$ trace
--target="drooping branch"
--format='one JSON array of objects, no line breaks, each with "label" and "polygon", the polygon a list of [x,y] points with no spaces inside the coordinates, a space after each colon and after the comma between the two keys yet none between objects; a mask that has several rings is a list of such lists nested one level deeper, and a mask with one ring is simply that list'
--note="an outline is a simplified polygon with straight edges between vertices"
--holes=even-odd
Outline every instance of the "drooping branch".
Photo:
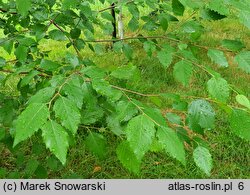
[{"label": "drooping branch", "polygon": [[[91,40],[84,40],[85,42],[94,43],[99,43],[112,42],[116,42],[129,40],[133,40],[148,39],[164,39],[169,40],[175,42],[181,43],[185,43],[184,41],[176,39],[163,35],[157,35],[155,36],[143,36],[127,37],[120,39],[109,39]],[[202,49],[208,50],[209,49],[215,49],[226,52],[233,52],[233,51],[226,49],[222,48],[205,46],[189,42],[188,44],[198,47]]]},{"label": "drooping branch", "polygon": [[[128,92],[128,93],[138,95],[144,97],[161,97],[161,94],[146,94],[139,92],[123,88],[118,86],[112,85],[111,86],[112,88],[122,91],[123,93]],[[184,98],[189,99],[203,99],[216,104],[221,105],[221,102],[219,102],[213,99],[206,97],[193,96],[182,94],[176,94],[179,95]],[[243,110],[248,113],[250,114],[250,112],[247,110],[243,109],[243,108],[232,105],[227,105],[231,108]]]}]

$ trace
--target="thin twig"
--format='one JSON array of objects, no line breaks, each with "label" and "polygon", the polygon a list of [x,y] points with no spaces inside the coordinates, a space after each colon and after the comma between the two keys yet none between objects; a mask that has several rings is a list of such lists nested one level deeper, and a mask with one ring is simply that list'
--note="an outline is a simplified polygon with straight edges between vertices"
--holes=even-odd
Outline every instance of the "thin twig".
[{"label": "thin twig", "polygon": [[121,39],[111,39],[95,40],[83,40],[86,42],[98,43],[105,42],[115,42],[127,40],[131,40],[142,39],[161,39],[159,38],[163,39],[168,37],[162,36],[143,36],[145,37],[141,36],[136,36],[138,37],[128,37]]},{"label": "thin twig", "polygon": [[[126,92],[138,95],[144,97],[161,97],[161,94],[143,94],[143,93],[131,90],[122,88],[118,86],[110,85],[114,88],[119,90],[123,92],[124,95],[125,93],[127,98],[128,97],[126,93],[124,92]],[[188,99],[204,99],[210,102],[217,104],[221,104],[222,103],[215,100],[205,97],[191,96],[187,95],[183,95],[177,94]],[[249,111],[242,108],[230,105],[227,105],[232,108],[239,109],[246,111],[248,113],[250,113]],[[130,99],[129,99],[130,101],[132,100]]]},{"label": "thin twig", "polygon": [[162,126],[153,119],[145,113],[141,107],[131,100],[131,98],[124,92],[126,91],[122,91],[122,92],[124,95],[128,100],[129,101],[138,108],[138,109],[142,114],[146,116],[154,123],[158,126]]},{"label": "thin twig", "polygon": [[199,64],[185,58],[177,55],[175,54],[173,54],[174,56],[187,62],[189,62],[193,64],[201,69],[206,72],[211,76],[215,76],[213,74],[209,72],[206,68]]},{"label": "thin twig", "polygon": [[[14,74],[12,73],[16,73],[15,72],[11,70],[7,70],[3,69],[1,70],[0,71],[0,72]],[[51,76],[44,73],[39,73],[38,76],[44,77],[48,77],[47,78]],[[29,72],[20,72],[19,75],[25,75],[29,74]]]},{"label": "thin twig", "polygon": [[145,94],[138,92],[123,88],[117,86],[111,85],[111,87],[117,89],[121,91],[123,91],[134,94],[144,97],[158,97],[161,95],[157,94]]},{"label": "thin twig", "polygon": [[[117,7],[117,4],[110,6],[106,8],[102,9],[98,11],[99,13],[112,9]],[[133,0],[129,1],[126,3],[126,5],[131,3],[135,1]]]},{"label": "thin twig", "polygon": [[[155,36],[140,36],[132,37],[128,37],[121,39],[109,39],[93,40],[84,40],[84,42],[95,43],[100,43],[111,42],[115,42],[127,40],[131,40],[144,39],[165,39],[176,42],[180,43],[180,42],[184,43],[186,42],[181,40],[176,39],[163,35],[157,35]],[[229,52],[233,52],[233,51],[221,48],[205,46],[188,42],[190,43],[186,43],[206,50],[212,49],[216,49],[222,51]]]},{"label": "thin twig", "polygon": [[13,14],[14,15],[18,13],[16,12],[10,12],[7,10],[0,8],[0,12],[5,13]]}]

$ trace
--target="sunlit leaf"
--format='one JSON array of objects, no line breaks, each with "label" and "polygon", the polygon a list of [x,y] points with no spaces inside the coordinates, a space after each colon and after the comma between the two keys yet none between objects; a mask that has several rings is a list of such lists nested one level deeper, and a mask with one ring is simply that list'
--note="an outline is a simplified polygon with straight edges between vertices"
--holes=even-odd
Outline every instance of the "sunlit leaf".
[{"label": "sunlit leaf", "polygon": [[210,153],[208,149],[207,149],[203,147],[199,146],[194,150],[193,155],[193,157],[196,164],[205,174],[209,176],[211,175],[212,163],[212,158]]}]

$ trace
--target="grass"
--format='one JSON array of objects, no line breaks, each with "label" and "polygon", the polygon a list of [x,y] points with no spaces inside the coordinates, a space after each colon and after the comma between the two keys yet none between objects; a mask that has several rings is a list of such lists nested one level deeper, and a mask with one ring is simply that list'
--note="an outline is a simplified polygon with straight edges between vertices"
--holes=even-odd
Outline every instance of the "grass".
[{"label": "grass", "polygon": [[[206,132],[204,138],[209,144],[213,159],[214,167],[210,177],[206,176],[196,167],[192,158],[192,150],[187,147],[187,165],[185,168],[178,162],[164,153],[148,153],[143,160],[141,173],[137,175],[132,174],[122,167],[116,156],[115,150],[115,146],[119,143],[114,136],[108,136],[108,153],[106,159],[98,159],[86,150],[84,145],[85,129],[80,129],[75,141],[73,141],[68,154],[68,158],[66,166],[62,166],[58,161],[45,147],[38,134],[27,141],[20,144],[19,149],[13,149],[8,140],[4,144],[0,142],[0,178],[110,178],[198,178],[250,178],[250,156],[249,143],[243,141],[232,134],[229,127],[229,123],[225,114],[217,109],[217,120],[215,129]],[[149,58],[144,54],[142,46],[138,41],[130,41],[134,50],[134,56],[132,63],[140,69],[141,73],[141,80],[135,83],[129,85],[130,89],[145,93],[154,93],[171,92],[206,97],[206,82],[210,77],[199,69],[195,68],[196,74],[194,74],[190,86],[184,87],[175,81],[172,75],[172,66],[167,71],[162,67],[156,57]],[[239,24],[233,19],[227,19],[218,21],[203,23],[207,27],[206,33],[201,37],[200,44],[213,47],[219,44],[221,39],[239,39],[244,40],[247,48],[250,48],[249,30]],[[227,52],[230,68],[220,68],[211,62],[206,55],[206,49],[200,55],[203,63],[208,65],[218,72],[231,84],[236,87],[249,98],[250,96],[250,87],[249,89],[250,76],[241,71],[235,64],[231,54]],[[111,71],[117,67],[128,63],[127,58],[108,49],[104,54],[98,56],[93,53],[88,48],[81,52],[83,56],[92,60],[99,66]],[[61,42],[43,41],[40,48],[46,50],[51,50],[49,58],[60,61],[65,56],[66,52],[75,52],[71,49],[64,49]],[[1,88],[2,92],[9,94],[17,92],[15,87],[18,79],[9,79],[5,88]],[[13,54],[9,55],[0,49],[1,56],[12,60]],[[162,110],[167,109],[171,104],[171,102],[162,102]],[[153,105],[153,100],[149,98],[144,98],[138,97],[143,101]],[[170,31],[175,28],[174,24],[169,27]],[[125,31],[129,33],[133,32]]]}]

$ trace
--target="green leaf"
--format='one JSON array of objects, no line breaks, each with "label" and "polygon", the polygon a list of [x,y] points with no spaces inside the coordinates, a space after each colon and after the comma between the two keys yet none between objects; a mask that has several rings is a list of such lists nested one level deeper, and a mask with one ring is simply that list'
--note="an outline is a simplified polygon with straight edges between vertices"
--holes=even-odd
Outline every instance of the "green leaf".
[{"label": "green leaf", "polygon": [[36,160],[32,159],[30,159],[27,164],[25,169],[25,173],[29,175],[29,176],[33,175],[37,168],[39,164],[40,163]]},{"label": "green leaf", "polygon": [[79,66],[79,60],[76,55],[69,53],[67,53],[65,57],[66,64],[67,63],[68,63],[74,67],[74,68],[78,66]]},{"label": "green leaf", "polygon": [[118,158],[124,167],[128,169],[130,171],[136,174],[139,174],[140,170],[141,160],[139,160],[130,147],[129,143],[125,141],[118,145],[116,152],[118,157]]},{"label": "green leaf", "polygon": [[128,143],[129,141],[130,146],[137,158],[137,159],[141,159],[150,148],[155,132],[154,124],[147,116],[143,115],[140,115],[130,120],[125,130],[127,137]]},{"label": "green leaf", "polygon": [[56,101],[53,107],[56,117],[58,117],[61,121],[63,126],[71,131],[72,134],[75,135],[77,131],[80,121],[81,115],[78,108],[77,108],[76,104],[75,104],[67,98],[63,97],[59,97]]},{"label": "green leaf", "polygon": [[59,41],[63,41],[67,40],[66,36],[65,36],[64,32],[60,31],[61,30],[53,29],[55,30],[51,30],[49,33],[49,37],[54,40]]},{"label": "green leaf", "polygon": [[23,87],[31,83],[32,79],[37,75],[39,74],[39,72],[35,70],[31,70],[33,71],[29,72],[28,76],[27,74],[22,80],[21,79],[20,86]]},{"label": "green leaf", "polygon": [[13,123],[13,122],[15,115],[16,110],[15,105],[16,107],[16,102],[12,99],[1,99],[0,102],[1,107],[0,112],[0,124],[2,123],[3,125],[7,127],[12,125]]},{"label": "green leaf", "polygon": [[180,99],[180,95],[172,93],[163,93],[159,95],[161,96],[161,97],[165,99],[170,100],[179,101]]},{"label": "green leaf", "polygon": [[211,59],[213,61],[222,67],[227,67],[229,66],[226,58],[223,51],[221,51],[214,49],[209,49],[207,54]]},{"label": "green leaf", "polygon": [[[193,130],[198,130],[199,127],[203,128],[210,129],[214,128],[215,117],[215,113],[209,102],[206,101],[201,99],[199,99],[191,102],[190,106],[189,104],[188,112],[189,124]],[[197,128],[193,128],[193,127],[197,127]]]},{"label": "green leaf", "polygon": [[97,107],[98,105],[98,96],[96,96],[96,94],[93,88],[92,87],[91,83],[86,82],[82,84],[83,97],[83,101],[86,106],[86,107],[91,108]]},{"label": "green leaf", "polygon": [[83,104],[83,98],[84,94],[83,90],[81,86],[81,83],[78,77],[77,76],[73,76],[62,88],[62,92],[66,94],[69,100],[70,100],[76,104],[79,109],[81,109]]},{"label": "green leaf", "polygon": [[60,125],[54,121],[50,120],[42,127],[42,134],[44,142],[45,143],[47,148],[60,160],[63,165],[67,162],[66,161],[67,151],[69,146],[68,139],[68,135],[65,129]]},{"label": "green leaf", "polygon": [[250,73],[250,51],[243,51],[241,52],[235,56],[235,61],[238,63],[239,67],[247,73]]},{"label": "green leaf", "polygon": [[75,40],[75,44],[78,50],[80,51],[85,48],[85,44],[84,40],[80,39],[76,39],[78,40]]},{"label": "green leaf", "polygon": [[137,114],[138,111],[134,104],[130,103],[132,102],[126,101],[127,102],[123,101],[119,101],[116,106],[117,115],[117,119],[118,118],[120,122],[126,122],[130,120],[133,116]]},{"label": "green leaf", "polygon": [[174,65],[174,72],[173,70],[174,77],[177,81],[181,82],[184,86],[188,86],[192,75],[193,70],[192,65],[190,62],[187,62],[183,60],[178,62]]},{"label": "green leaf", "polygon": [[43,166],[39,165],[36,170],[34,174],[35,174],[36,177],[34,178],[44,179],[48,178],[48,174],[47,171]]},{"label": "green leaf", "polygon": [[178,137],[175,131],[170,128],[166,127],[159,127],[156,135],[159,141],[159,142],[167,153],[174,158],[175,158],[179,161],[184,165],[186,165],[185,154],[184,146],[183,144]]},{"label": "green leaf", "polygon": [[167,126],[166,120],[165,119],[162,114],[160,110],[156,108],[145,107],[143,108],[142,108],[144,113],[149,117],[151,121],[152,121],[159,126]]},{"label": "green leaf", "polygon": [[[186,61],[198,63],[198,59],[195,57],[193,52],[185,49],[186,48],[181,49],[183,48],[181,48],[182,46],[179,44],[178,46],[180,50],[178,51],[178,55],[181,55]],[[183,44],[183,46],[184,48],[185,46],[185,44]]]},{"label": "green leaf", "polygon": [[250,101],[249,100],[246,96],[242,95],[237,95],[236,97],[236,101],[243,106],[249,109],[250,109]]},{"label": "green leaf", "polygon": [[95,44],[94,46],[94,50],[96,55],[103,55],[105,51],[105,47],[101,44]]},{"label": "green leaf", "polygon": [[222,43],[221,41],[223,47],[232,51],[239,51],[245,47],[243,43],[241,41],[235,40],[224,39],[223,41],[222,39]]},{"label": "green leaf", "polygon": [[133,17],[132,17],[128,24],[128,28],[132,31],[134,32],[135,31],[139,28],[139,22],[137,18]]},{"label": "green leaf", "polygon": [[173,109],[181,111],[186,111],[188,107],[188,103],[186,101],[179,100],[175,101],[172,105]]},{"label": "green leaf", "polygon": [[206,2],[207,1],[193,0],[180,0],[180,1],[184,6],[188,6],[194,9],[200,8],[204,6]]},{"label": "green leaf", "polygon": [[0,127],[0,141],[4,139],[6,134],[6,130],[4,128]]},{"label": "green leaf", "polygon": [[72,39],[78,39],[79,38],[81,34],[81,30],[78,28],[73,28],[75,29],[71,29],[70,34]]},{"label": "green leaf", "polygon": [[32,5],[32,1],[30,0],[26,0],[25,2],[22,0],[16,0],[16,4],[18,12],[23,16],[24,16],[28,15],[28,11],[31,9]]},{"label": "green leaf", "polygon": [[30,98],[28,102],[29,104],[36,103],[48,103],[54,94],[55,92],[55,87],[46,87],[46,88],[39,90],[35,95]]},{"label": "green leaf", "polygon": [[119,79],[132,80],[136,80],[139,76],[139,71],[136,66],[135,66],[131,64],[128,65],[119,67],[111,73],[111,77],[112,76]]},{"label": "green leaf", "polygon": [[58,69],[60,66],[61,68],[61,65],[57,63],[50,60],[42,59],[40,64],[40,68],[41,68],[47,71],[54,71]]},{"label": "green leaf", "polygon": [[191,139],[190,136],[187,131],[187,130],[182,127],[178,127],[175,129],[179,139],[183,142],[185,142],[190,145],[191,145],[191,141],[192,137]]},{"label": "green leaf", "polygon": [[46,34],[45,30],[47,27],[45,25],[41,24],[35,24],[32,28],[34,29],[31,29],[35,32],[35,36],[37,41],[40,41],[43,37],[44,39],[44,37]]},{"label": "green leaf", "polygon": [[133,58],[133,51],[132,47],[128,44],[124,44],[122,49],[125,55],[128,59],[129,60],[131,61]]},{"label": "green leaf", "polygon": [[101,17],[112,22],[114,21],[114,19],[112,15],[108,12],[102,12],[101,15]]},{"label": "green leaf", "polygon": [[47,160],[47,162],[46,162],[49,169],[51,169],[53,171],[58,171],[58,166],[59,168],[58,164],[58,160],[53,156],[50,156]]},{"label": "green leaf", "polygon": [[150,151],[153,152],[162,152],[164,149],[161,143],[160,143],[156,137],[153,139],[152,145],[151,143]]},{"label": "green leaf", "polygon": [[159,15],[159,21],[161,26],[164,31],[166,31],[168,28],[168,15],[163,13]]},{"label": "green leaf", "polygon": [[208,149],[210,148],[210,145],[204,136],[203,138],[199,136],[193,136],[192,139],[193,143],[193,147],[195,147],[195,148],[199,146],[201,146]]},{"label": "green leaf", "polygon": [[7,40],[3,39],[5,40],[1,41],[1,46],[3,47],[6,52],[8,52],[8,54],[11,54],[13,48],[14,40],[10,39],[12,40]]},{"label": "green leaf", "polygon": [[97,79],[99,78],[101,79],[105,77],[106,75],[105,71],[102,69],[96,66],[90,66],[85,68],[84,68],[80,71],[84,74],[93,79]]},{"label": "green leaf", "polygon": [[124,134],[123,128],[122,127],[118,118],[114,113],[113,115],[109,115],[106,119],[107,125],[110,130],[116,135],[119,136],[123,134]]},{"label": "green leaf", "polygon": [[120,53],[122,51],[123,47],[123,43],[120,41],[116,41],[118,42],[113,43],[113,49],[116,53]]},{"label": "green leaf", "polygon": [[229,15],[230,13],[229,9],[227,7],[226,2],[225,4],[224,0],[213,0],[209,2],[208,7],[209,8],[214,11],[218,12],[220,14],[225,15]]},{"label": "green leaf", "polygon": [[17,39],[19,43],[20,44],[27,47],[32,46],[36,46],[37,45],[36,41],[32,38],[28,37],[19,37],[21,38],[17,38]]},{"label": "green leaf", "polygon": [[4,58],[0,57],[0,68],[4,66],[5,66],[6,62],[6,60]]},{"label": "green leaf", "polygon": [[68,9],[72,8],[76,8],[77,4],[78,4],[79,0],[63,0],[62,5],[63,9],[67,10]]},{"label": "green leaf", "polygon": [[93,124],[100,120],[103,117],[104,113],[103,109],[97,106],[93,107],[89,107],[85,109],[84,110],[82,113],[81,123],[87,125]]},{"label": "green leaf", "polygon": [[172,51],[170,49],[164,48],[162,50],[157,53],[157,56],[160,62],[164,67],[164,68],[168,68],[172,62],[173,58],[172,55]]},{"label": "green leaf", "polygon": [[172,6],[173,12],[174,14],[179,16],[183,16],[183,15],[185,8],[182,3],[178,0],[172,0]]},{"label": "green leaf", "polygon": [[250,141],[250,114],[243,110],[235,109],[234,109],[230,117],[230,125],[232,129],[232,130],[236,135],[245,140]]},{"label": "green leaf", "polygon": [[100,94],[106,96],[111,99],[111,100],[116,101],[120,99],[122,95],[121,91],[115,89],[111,87],[111,86],[106,80],[102,79],[95,79],[93,80],[92,81],[92,85],[95,90]]},{"label": "green leaf", "polygon": [[85,16],[91,18],[93,13],[92,12],[89,2],[90,1],[85,1],[83,2],[82,2],[80,6],[80,10],[84,13]]},{"label": "green leaf", "polygon": [[106,154],[106,144],[107,146],[106,140],[104,136],[98,133],[92,132],[91,131],[87,137],[86,136],[85,142],[87,149],[95,155],[100,158],[104,158]]},{"label": "green leaf", "polygon": [[222,78],[218,78],[212,77],[207,83],[207,88],[210,96],[215,99],[225,103],[228,101],[230,94],[230,89],[228,84],[226,80]]},{"label": "green leaf", "polygon": [[149,57],[152,57],[153,52],[157,49],[156,48],[155,44],[151,41],[146,41],[143,43],[143,47]]},{"label": "green leaf", "polygon": [[187,33],[201,33],[203,30],[203,26],[201,26],[201,24],[199,22],[192,20],[190,21],[185,22],[182,26],[183,31]]},{"label": "green leaf", "polygon": [[127,5],[128,7],[128,9],[132,16],[136,18],[137,19],[139,19],[140,15],[140,12],[137,5],[135,3],[131,3]]},{"label": "green leaf", "polygon": [[196,164],[207,176],[209,176],[211,175],[212,165],[213,167],[212,162],[212,158],[210,153],[208,149],[200,146],[198,146],[193,152],[193,157]]},{"label": "green leaf", "polygon": [[166,112],[166,117],[168,120],[170,122],[174,124],[181,124],[182,121],[180,116],[176,114],[168,112],[167,114]]},{"label": "green leaf", "polygon": [[220,20],[227,17],[228,16],[219,13],[213,10],[209,9],[202,9],[201,12],[201,16],[203,19],[210,20]]},{"label": "green leaf", "polygon": [[32,12],[32,16],[37,20],[41,22],[44,22],[49,19],[48,16],[48,12],[44,11],[46,10],[42,11],[38,11],[40,10],[38,9]]},{"label": "green leaf", "polygon": [[14,144],[13,145],[14,147],[19,143],[24,140],[25,140],[30,137],[39,129],[40,129],[47,120],[49,116],[49,111],[47,105],[45,104],[39,103],[41,104],[35,103],[34,104],[30,104],[19,116],[17,119],[15,129],[16,129],[15,134]]},{"label": "green leaf", "polygon": [[28,52],[28,47],[21,45],[19,45],[16,49],[14,53],[15,53],[16,58],[22,63],[24,63],[26,61]]},{"label": "green leaf", "polygon": [[250,29],[250,18],[249,20],[250,16],[250,11],[248,10],[240,10],[239,17],[240,22]]}]

